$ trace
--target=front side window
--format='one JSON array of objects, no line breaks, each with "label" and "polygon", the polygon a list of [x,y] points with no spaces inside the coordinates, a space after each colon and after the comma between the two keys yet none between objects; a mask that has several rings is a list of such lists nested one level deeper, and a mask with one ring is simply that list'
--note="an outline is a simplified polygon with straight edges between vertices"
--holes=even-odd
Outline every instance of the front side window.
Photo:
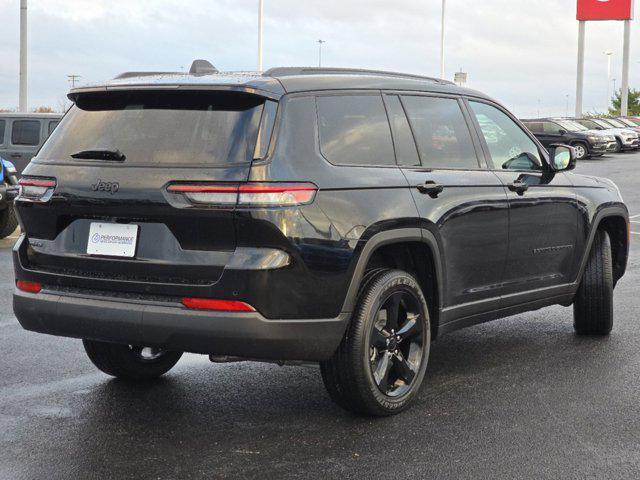
[{"label": "front side window", "polygon": [[475,169],[479,168],[478,162],[471,136],[459,103],[456,99],[415,96],[404,96],[402,98],[416,141],[422,165],[431,168],[456,169]]},{"label": "front side window", "polygon": [[0,145],[4,144],[4,138],[5,134],[6,122],[5,120],[0,120]]},{"label": "front side window", "polygon": [[395,165],[395,159],[389,123],[381,95],[339,95],[317,97],[317,105],[320,141],[320,148],[323,156],[330,162],[337,165]]},{"label": "front side window", "polygon": [[551,122],[543,122],[544,133],[553,134],[560,134],[561,130],[563,130],[563,128],[558,124]]},{"label": "front side window", "polygon": [[541,170],[542,164],[540,153],[536,144],[510,117],[500,110],[490,105],[479,102],[469,102],[479,124],[496,169],[519,170]]},{"label": "front side window", "polygon": [[12,125],[12,132],[11,141],[13,145],[36,146],[39,144],[40,138],[40,121],[36,120],[15,120]]}]

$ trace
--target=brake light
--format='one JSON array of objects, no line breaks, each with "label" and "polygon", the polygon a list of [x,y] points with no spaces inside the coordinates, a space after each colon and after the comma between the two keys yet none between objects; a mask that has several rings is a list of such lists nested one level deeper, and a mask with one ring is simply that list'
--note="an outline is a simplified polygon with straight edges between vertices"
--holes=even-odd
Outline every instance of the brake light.
[{"label": "brake light", "polygon": [[19,180],[20,192],[19,196],[23,199],[34,201],[45,201],[49,199],[56,186],[56,180],[49,178],[28,177],[24,177]]},{"label": "brake light", "polygon": [[35,282],[22,280],[16,280],[16,287],[20,290],[25,292],[34,293],[38,293],[42,290],[42,286],[39,282]]},{"label": "brake light", "polygon": [[219,311],[238,312],[255,312],[255,310],[252,306],[240,301],[222,300],[199,298],[190,298],[186,297],[181,299],[181,302],[184,306],[190,309]]},{"label": "brake light", "polygon": [[303,205],[312,203],[318,189],[314,184],[308,183],[249,183],[240,185],[189,184],[172,184],[167,187],[168,193],[181,194],[192,203],[209,205],[255,207],[285,207]]}]

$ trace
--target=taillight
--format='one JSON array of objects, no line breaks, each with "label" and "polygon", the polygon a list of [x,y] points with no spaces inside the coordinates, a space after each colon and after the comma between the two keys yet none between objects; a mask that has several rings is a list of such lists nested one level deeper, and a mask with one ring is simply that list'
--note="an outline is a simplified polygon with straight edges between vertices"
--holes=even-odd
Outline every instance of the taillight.
[{"label": "taillight", "polygon": [[190,298],[186,297],[181,299],[181,302],[184,306],[190,309],[233,312],[255,312],[255,309],[250,305],[240,301],[223,300],[200,298]]},{"label": "taillight", "polygon": [[16,280],[16,287],[20,290],[25,292],[34,293],[38,293],[42,290],[42,286],[39,282],[35,282],[22,280]]},{"label": "taillight", "polygon": [[20,191],[19,198],[33,201],[47,201],[52,194],[56,186],[56,180],[51,178],[24,177],[19,180]]},{"label": "taillight", "polygon": [[206,184],[172,184],[167,187],[167,191],[174,194],[181,194],[191,203],[196,204],[216,206],[269,207],[288,207],[308,204],[312,203],[318,189],[314,184],[308,183],[247,183],[242,185]]}]

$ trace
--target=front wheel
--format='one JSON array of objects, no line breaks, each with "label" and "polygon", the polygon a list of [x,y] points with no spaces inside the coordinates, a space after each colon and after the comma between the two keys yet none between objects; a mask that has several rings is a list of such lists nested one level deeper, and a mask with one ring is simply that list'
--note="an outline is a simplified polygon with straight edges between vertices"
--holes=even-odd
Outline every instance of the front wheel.
[{"label": "front wheel", "polygon": [[610,239],[606,231],[598,230],[596,234],[586,267],[574,302],[574,330],[581,335],[607,335],[611,332],[613,325],[613,284],[612,257]]},{"label": "front wheel", "polygon": [[83,344],[88,357],[97,368],[108,375],[129,380],[147,380],[157,378],[169,371],[178,361],[183,353],[168,351],[147,347],[114,344],[83,339]]},{"label": "front wheel", "polygon": [[356,310],[346,334],[338,350],[330,360],[321,363],[322,378],[332,399],[342,407],[357,414],[376,416],[386,416],[399,413],[408,407],[417,394],[424,378],[429,355],[431,335],[428,308],[420,286],[412,275],[400,270],[382,270],[364,284],[361,290]]},{"label": "front wheel", "polygon": [[576,157],[577,160],[582,160],[588,157],[589,155],[587,147],[583,144],[581,143],[577,143],[573,145],[573,147]]}]

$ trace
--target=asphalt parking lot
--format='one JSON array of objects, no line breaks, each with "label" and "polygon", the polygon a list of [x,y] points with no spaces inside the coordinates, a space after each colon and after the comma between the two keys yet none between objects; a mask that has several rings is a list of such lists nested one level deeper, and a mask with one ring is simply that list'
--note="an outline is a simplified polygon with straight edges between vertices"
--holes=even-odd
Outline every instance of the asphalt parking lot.
[{"label": "asphalt parking lot", "polygon": [[578,173],[606,176],[617,182],[634,218],[629,270],[616,289],[616,322],[612,335],[606,339],[578,338],[573,333],[571,308],[554,307],[486,324],[443,336],[433,346],[423,393],[410,411],[394,418],[372,420],[353,417],[330,403],[317,369],[275,366],[253,363],[211,365],[205,357],[186,355],[166,377],[150,384],[132,385],[111,379],[96,370],[85,355],[80,341],[23,332],[11,311],[12,283],[11,246],[16,237],[0,242],[0,464],[0,479],[134,478],[139,479],[208,478],[564,478],[640,478],[640,337],[638,331],[640,256],[640,154],[624,154],[581,162]]}]

